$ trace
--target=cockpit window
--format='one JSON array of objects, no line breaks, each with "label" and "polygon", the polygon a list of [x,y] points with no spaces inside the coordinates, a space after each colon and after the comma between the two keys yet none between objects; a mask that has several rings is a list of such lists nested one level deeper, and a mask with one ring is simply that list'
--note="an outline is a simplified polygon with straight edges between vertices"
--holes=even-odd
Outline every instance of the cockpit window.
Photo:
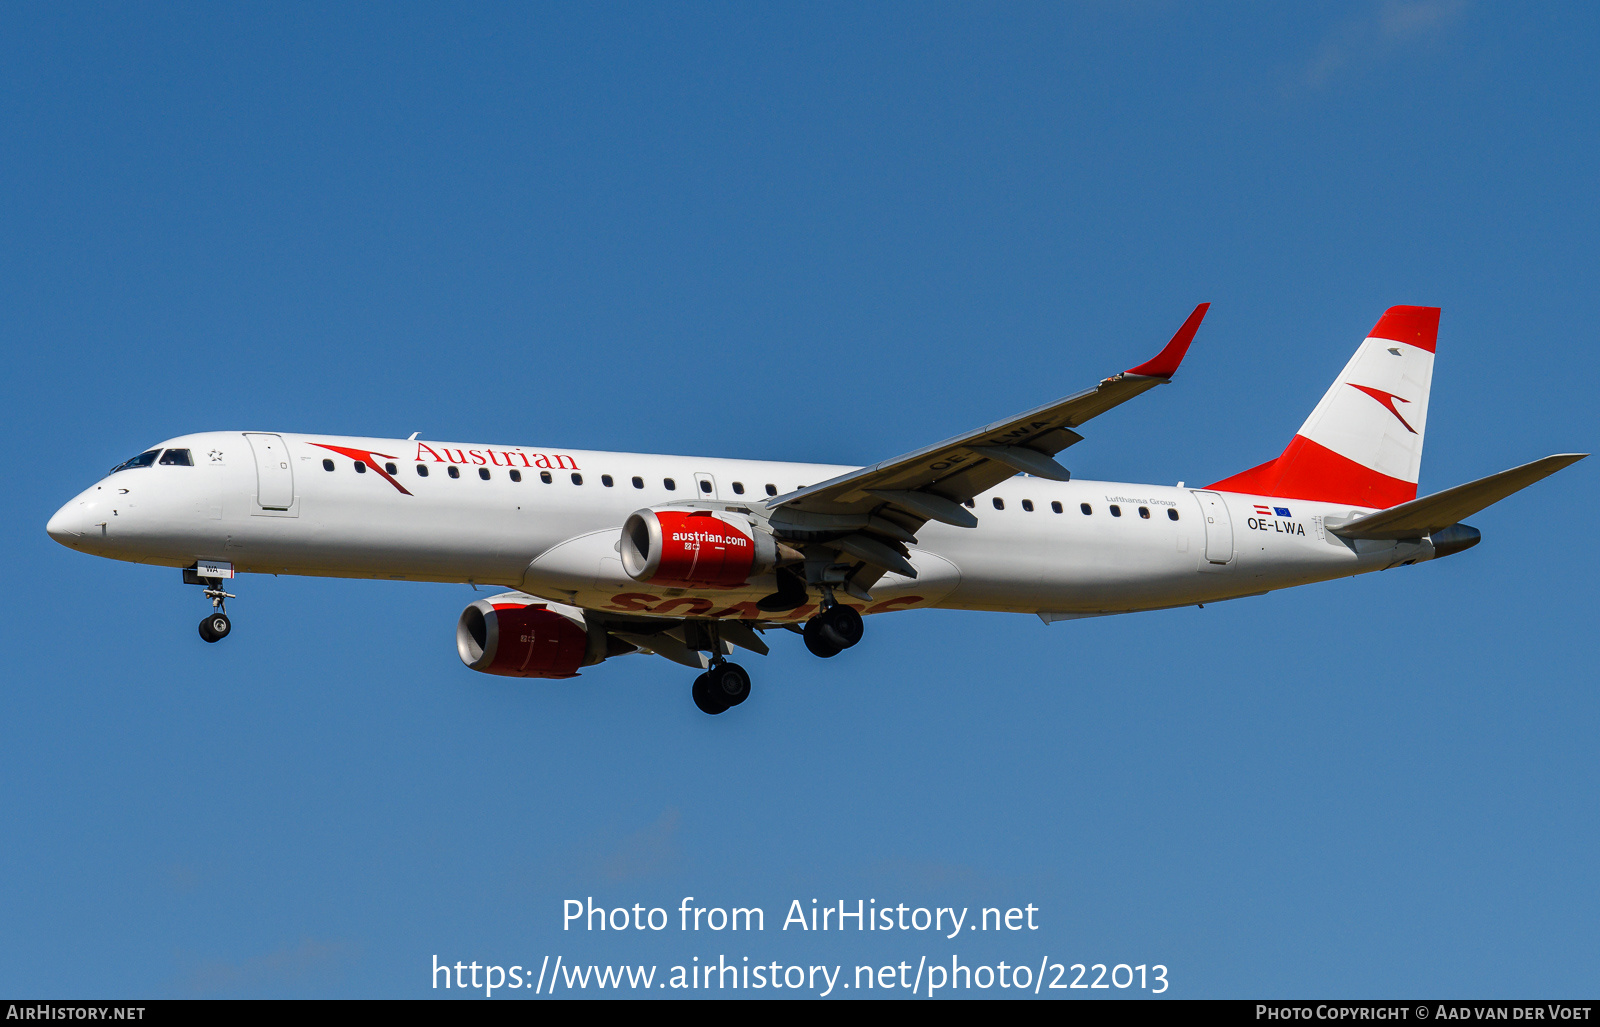
[{"label": "cockpit window", "polygon": [[115,473],[123,470],[137,468],[146,468],[152,466],[160,453],[160,449],[151,449],[112,468],[111,473]]},{"label": "cockpit window", "polygon": [[193,466],[190,449],[167,449],[160,458],[159,464],[166,466]]}]

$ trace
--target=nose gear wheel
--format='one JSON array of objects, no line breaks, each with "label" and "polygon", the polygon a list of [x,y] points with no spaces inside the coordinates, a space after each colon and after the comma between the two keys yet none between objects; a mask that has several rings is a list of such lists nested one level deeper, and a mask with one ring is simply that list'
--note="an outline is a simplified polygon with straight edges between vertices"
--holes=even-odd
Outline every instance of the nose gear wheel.
[{"label": "nose gear wheel", "polygon": [[228,635],[231,631],[231,622],[227,615],[219,610],[209,615],[200,622],[199,627],[200,636],[208,643],[215,643]]}]

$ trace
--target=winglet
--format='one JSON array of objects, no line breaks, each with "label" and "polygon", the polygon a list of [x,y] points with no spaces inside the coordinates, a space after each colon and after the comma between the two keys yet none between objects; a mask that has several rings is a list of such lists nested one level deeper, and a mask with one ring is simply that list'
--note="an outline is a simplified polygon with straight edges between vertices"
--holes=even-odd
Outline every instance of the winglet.
[{"label": "winglet", "polygon": [[1200,303],[1161,352],[1154,358],[1130,370],[1125,373],[1150,377],[1170,378],[1174,375],[1185,355],[1209,307],[1209,303]]}]

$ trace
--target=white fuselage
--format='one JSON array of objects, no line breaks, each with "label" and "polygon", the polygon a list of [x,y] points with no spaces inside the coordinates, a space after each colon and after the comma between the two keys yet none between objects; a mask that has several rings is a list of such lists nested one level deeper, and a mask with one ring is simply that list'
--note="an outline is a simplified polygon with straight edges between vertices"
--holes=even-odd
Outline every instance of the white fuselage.
[{"label": "white fuselage", "polygon": [[[843,466],[271,433],[211,432],[171,439],[157,449],[189,451],[191,465],[155,464],[114,472],[63,506],[47,529],[60,542],[94,555],[175,567],[220,560],[243,572],[478,583],[510,587],[562,603],[630,615],[802,621],[817,610],[815,604],[777,615],[757,611],[754,602],[776,586],[771,576],[734,589],[662,589],[639,584],[624,572],[618,544],[623,520],[638,509],[696,500],[761,506],[766,500],[853,470]],[[1056,482],[1019,474],[974,501],[975,529],[927,522],[910,548],[916,579],[890,573],[873,585],[863,613],[935,607],[1080,616],[1191,605],[1370,571],[1433,556],[1428,543],[1346,542],[1324,531],[1323,519],[1367,512],[1324,504],[1170,487],[1086,481]]]}]

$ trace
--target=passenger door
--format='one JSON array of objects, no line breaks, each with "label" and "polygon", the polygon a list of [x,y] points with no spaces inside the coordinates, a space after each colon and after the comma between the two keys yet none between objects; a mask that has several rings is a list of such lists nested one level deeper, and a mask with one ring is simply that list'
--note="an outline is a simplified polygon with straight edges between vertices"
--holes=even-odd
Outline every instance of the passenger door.
[{"label": "passenger door", "polygon": [[1205,525],[1205,559],[1200,566],[1201,571],[1221,571],[1227,568],[1234,557],[1234,540],[1231,520],[1225,503],[1219,493],[1191,490],[1200,506]]},{"label": "passenger door", "polygon": [[258,481],[257,502],[260,507],[267,510],[288,511],[294,504],[293,475],[285,443],[280,436],[272,434],[246,433],[245,438],[249,441],[254,455]]}]

